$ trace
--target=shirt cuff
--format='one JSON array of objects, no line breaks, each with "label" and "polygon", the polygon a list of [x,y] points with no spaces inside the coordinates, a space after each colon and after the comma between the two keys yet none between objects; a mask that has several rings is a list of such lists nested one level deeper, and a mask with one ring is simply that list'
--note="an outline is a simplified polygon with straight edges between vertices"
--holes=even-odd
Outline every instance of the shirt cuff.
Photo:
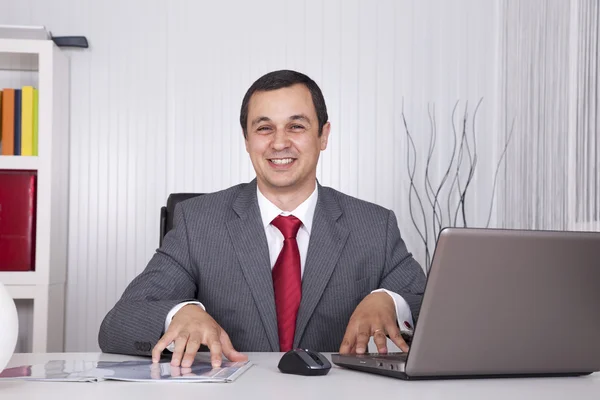
[{"label": "shirt cuff", "polygon": [[[195,304],[199,306],[205,311],[205,307],[201,303],[196,301],[186,301],[188,302],[183,302],[178,304],[169,311],[166,318],[164,328],[164,332],[168,332],[167,331],[172,320],[175,314],[183,307],[189,304]],[[174,351],[174,346],[175,346],[174,342],[171,342],[167,347],[166,349],[172,352]]]},{"label": "shirt cuff", "polygon": [[413,333],[414,325],[411,311],[409,306],[405,299],[400,295],[394,292],[384,289],[376,289],[370,293],[381,292],[385,292],[391,297],[394,302],[396,311],[396,317],[399,327],[401,331]]}]

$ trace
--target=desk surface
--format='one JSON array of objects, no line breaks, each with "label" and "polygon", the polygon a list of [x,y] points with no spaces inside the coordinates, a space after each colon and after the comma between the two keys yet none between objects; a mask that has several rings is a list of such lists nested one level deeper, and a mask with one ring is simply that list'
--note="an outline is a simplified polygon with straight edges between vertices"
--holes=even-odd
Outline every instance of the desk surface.
[{"label": "desk surface", "polygon": [[[248,353],[254,365],[234,382],[225,384],[209,384],[179,383],[175,384],[114,382],[108,381],[97,383],[72,383],[5,381],[0,383],[0,400],[42,399],[57,398],[61,400],[77,399],[75,400],[164,399],[172,398],[187,399],[205,398],[250,400],[255,399],[293,400],[298,399],[365,399],[378,398],[396,399],[487,399],[491,400],[508,399],[512,400],[519,399],[600,399],[600,373],[584,377],[566,378],[487,379],[479,380],[405,381],[387,377],[348,370],[334,366],[327,376],[307,377],[281,374],[276,367],[282,353]],[[94,353],[53,353],[47,354],[15,354],[8,367],[45,362],[51,360],[66,360],[113,361],[139,359],[134,357]]]}]

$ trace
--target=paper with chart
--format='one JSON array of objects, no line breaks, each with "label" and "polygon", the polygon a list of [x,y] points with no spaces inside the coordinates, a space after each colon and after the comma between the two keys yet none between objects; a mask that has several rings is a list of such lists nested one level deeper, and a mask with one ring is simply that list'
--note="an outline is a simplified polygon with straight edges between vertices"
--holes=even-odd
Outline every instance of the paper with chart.
[{"label": "paper with chart", "polygon": [[72,382],[94,382],[106,380],[113,380],[139,382],[173,382],[220,383],[233,382],[251,366],[251,362],[233,362],[223,361],[221,368],[212,368],[210,361],[200,361],[196,360],[192,366],[188,368],[171,366],[169,362],[154,363],[146,360],[118,361],[51,360],[43,364],[26,365],[6,369],[0,373],[0,380],[26,380]]}]

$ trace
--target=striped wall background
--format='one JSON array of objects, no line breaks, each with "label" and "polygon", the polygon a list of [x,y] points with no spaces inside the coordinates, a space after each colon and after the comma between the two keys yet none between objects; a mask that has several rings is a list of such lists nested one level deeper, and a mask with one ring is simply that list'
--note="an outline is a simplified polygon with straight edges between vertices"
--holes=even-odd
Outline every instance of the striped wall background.
[{"label": "striped wall background", "polygon": [[[70,351],[96,351],[97,330],[102,319],[131,279],[143,269],[158,244],[159,209],[170,192],[186,191],[209,192],[252,179],[253,174],[237,121],[242,95],[255,78],[271,70],[289,68],[305,72],[319,83],[326,97],[332,128],[329,147],[322,156],[317,176],[321,183],[395,210],[407,245],[423,265],[427,255],[413,219],[422,233],[427,220],[429,241],[435,234],[425,178],[437,188],[450,165],[455,176],[457,160],[451,163],[456,127],[458,142],[466,115],[466,143],[477,150],[477,165],[464,202],[468,225],[552,228],[598,228],[598,193],[596,121],[597,59],[588,51],[597,43],[598,7],[594,0],[419,0],[259,0],[255,1],[127,0],[0,0],[0,24],[46,25],[55,35],[86,35],[92,46],[87,50],[66,50],[71,60],[71,113],[69,254],[65,350]],[[458,194],[450,189],[451,177],[440,192],[446,222],[455,216]],[[504,162],[501,166],[492,210],[494,174],[513,120],[513,136]],[[414,182],[424,207],[424,220],[414,193],[411,197],[408,168],[414,165]],[[458,180],[463,188],[468,176],[468,153],[465,146]],[[12,75],[13,82],[26,78]],[[414,147],[408,139],[404,119]]]},{"label": "striped wall background", "polygon": [[594,0],[582,0],[574,3],[572,21],[576,21],[572,29],[573,35],[577,37],[573,42],[571,57],[573,68],[571,75],[571,113],[570,118],[571,130],[570,139],[572,182],[572,204],[571,217],[576,228],[600,230],[600,144],[599,135],[600,123],[598,113],[600,109],[600,78],[598,74],[600,62],[599,48],[600,32],[600,4]]},{"label": "striped wall background", "polygon": [[500,140],[506,140],[514,121],[513,137],[504,167],[505,175],[502,205],[502,224],[509,227],[528,227],[540,229],[567,229],[569,225],[568,191],[570,172],[568,168],[569,145],[569,94],[570,18],[570,3],[560,0],[543,1],[504,1],[501,8],[502,18],[500,59],[502,67],[500,96],[502,100],[500,109],[502,132]]},{"label": "striped wall background", "polygon": [[500,56],[502,68],[500,76],[500,141],[504,144],[514,121],[514,135],[506,159],[500,216],[503,226],[543,229],[600,230],[600,177],[598,173],[600,149],[598,138],[598,23],[599,3],[594,0],[580,0],[567,2],[562,0],[530,1],[504,0],[501,5],[502,22]]}]

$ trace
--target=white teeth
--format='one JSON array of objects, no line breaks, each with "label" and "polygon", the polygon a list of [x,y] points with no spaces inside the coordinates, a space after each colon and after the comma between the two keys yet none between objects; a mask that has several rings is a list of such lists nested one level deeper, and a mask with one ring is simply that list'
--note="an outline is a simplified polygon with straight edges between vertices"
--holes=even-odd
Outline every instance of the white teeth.
[{"label": "white teeth", "polygon": [[275,164],[280,165],[290,164],[289,163],[293,162],[293,159],[291,158],[288,158],[284,159],[274,159],[270,160]]}]

